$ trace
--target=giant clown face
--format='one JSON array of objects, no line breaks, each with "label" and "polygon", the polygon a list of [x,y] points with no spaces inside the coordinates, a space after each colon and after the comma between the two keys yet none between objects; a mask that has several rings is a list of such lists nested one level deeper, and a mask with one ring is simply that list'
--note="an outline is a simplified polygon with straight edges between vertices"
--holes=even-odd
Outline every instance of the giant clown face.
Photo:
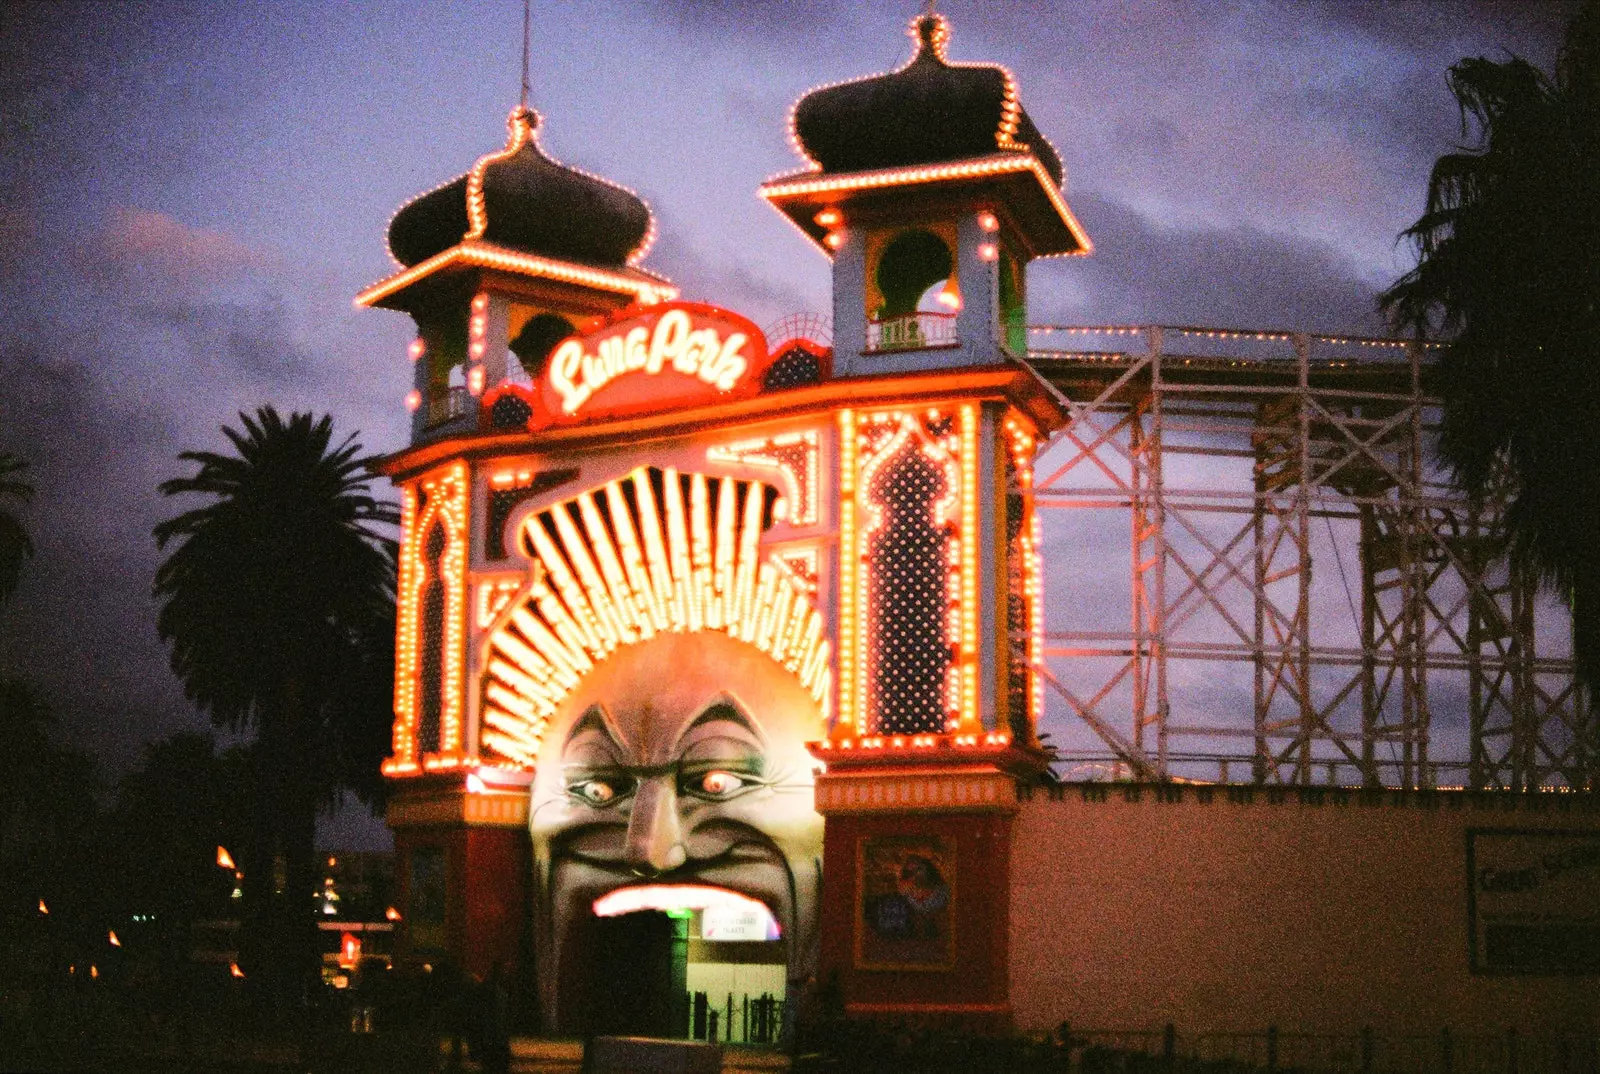
[{"label": "giant clown face", "polygon": [[599,897],[620,887],[647,884],[715,886],[753,897],[771,909],[787,942],[790,979],[804,976],[814,961],[823,819],[814,811],[812,761],[803,744],[823,731],[820,707],[794,674],[754,645],[717,631],[661,634],[624,646],[584,676],[558,710],[545,736],[532,793],[531,828],[539,890],[535,925],[541,996],[547,1017],[556,1015],[557,981],[564,939]]}]

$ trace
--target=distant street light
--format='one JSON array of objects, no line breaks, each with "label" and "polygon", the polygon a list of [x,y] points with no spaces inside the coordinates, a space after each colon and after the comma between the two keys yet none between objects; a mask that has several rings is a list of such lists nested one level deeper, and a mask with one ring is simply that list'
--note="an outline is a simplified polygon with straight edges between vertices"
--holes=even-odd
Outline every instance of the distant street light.
[{"label": "distant street light", "polygon": [[245,977],[244,973],[240,968],[237,962],[231,962],[229,967],[231,977],[241,979]]},{"label": "distant street light", "polygon": [[385,916],[388,921],[397,922],[401,920],[402,915],[395,907],[391,906],[385,910]]},{"label": "distant street light", "polygon": [[41,898],[38,902],[38,910],[41,915],[48,915],[49,911],[45,900]]},{"label": "distant street light", "polygon": [[110,930],[108,933],[108,939],[111,946],[117,947],[121,947],[121,942],[114,930]]},{"label": "distant street light", "polygon": [[226,869],[235,869],[235,863],[227,849],[223,845],[218,845],[216,852],[216,863],[218,867]]}]

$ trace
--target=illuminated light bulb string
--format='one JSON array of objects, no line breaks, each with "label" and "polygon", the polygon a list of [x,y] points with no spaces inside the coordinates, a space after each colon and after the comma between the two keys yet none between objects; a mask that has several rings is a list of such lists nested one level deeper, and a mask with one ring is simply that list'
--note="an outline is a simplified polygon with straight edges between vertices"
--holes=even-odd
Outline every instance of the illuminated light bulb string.
[{"label": "illuminated light bulb string", "polygon": [[[1354,346],[1376,350],[1405,351],[1416,348],[1431,362],[1430,355],[1449,344],[1437,341],[1290,332],[1281,330],[1262,330],[1177,326],[1077,325],[1029,325],[1028,330],[1033,336],[1066,335],[1113,337],[1144,336],[1153,331],[1185,338],[1237,342],[1288,342],[1303,338],[1310,346]],[[1201,365],[1242,369],[1297,360],[1289,358],[1264,358],[1174,353],[1163,351],[1160,356],[1166,363],[1187,366]],[[1031,346],[1029,353],[1030,358],[1105,364],[1123,364],[1143,358],[1143,354],[1104,350],[1052,350]],[[1319,357],[1308,359],[1318,369],[1345,369],[1364,364],[1365,360],[1351,357]]]},{"label": "illuminated light bulb string", "polygon": [[839,627],[840,715],[832,737],[866,742],[887,734],[889,740],[974,732],[977,725],[979,615],[977,537],[977,406],[965,404],[947,410],[840,412],[840,531]]},{"label": "illuminated light bulb string", "polygon": [[634,276],[516,251],[480,241],[464,241],[404,271],[373,284],[356,296],[354,305],[371,306],[430,274],[458,264],[474,267],[502,269],[596,288],[630,296],[642,304],[649,305],[676,298],[679,290],[663,277],[634,268]]},{"label": "illuminated light bulb string", "polygon": [[[1002,74],[1005,85],[995,137],[997,147],[1009,151],[1031,153],[1029,145],[1015,141],[1015,135],[1020,122],[1022,110],[1017,82],[1014,73],[1003,65],[984,63],[950,61],[946,55],[951,33],[949,22],[930,7],[909,22],[907,32],[914,42],[921,43],[921,24],[929,18],[935,22],[928,42],[939,62],[950,68],[998,69]],[[867,82],[906,70],[914,62],[920,49],[914,48],[912,55],[894,71],[812,85],[790,106],[786,122],[787,135],[792,149],[813,171],[822,172],[823,166],[809,154],[799,136],[796,124],[798,107],[807,98],[817,93],[844,86]],[[1055,152],[1057,148],[1040,132],[1036,135]]]},{"label": "illuminated light bulb string", "polygon": [[[394,703],[393,756],[381,766],[385,774],[408,774],[423,769],[450,767],[461,763],[463,744],[463,660],[465,640],[468,473],[466,463],[458,461],[402,489],[401,546],[398,583],[396,677]],[[425,537],[437,523],[446,541],[438,561],[440,578],[444,588],[441,665],[440,749],[436,754],[420,755],[419,746],[422,623],[420,614],[423,590],[429,580]]]},{"label": "illuminated light bulb string", "polygon": [[1093,244],[1067,205],[1053,179],[1033,154],[1004,153],[957,162],[828,175],[808,173],[773,176],[760,189],[758,194],[770,202],[816,194],[848,193],[900,186],[953,181],[1027,172],[1034,175],[1063,225],[1067,227],[1078,245],[1076,249],[1046,256],[1084,256],[1092,252]]},{"label": "illuminated light bulb string", "polygon": [[[1259,341],[1291,341],[1301,334],[1283,330],[1265,330],[1216,328],[1192,326],[1098,325],[1044,325],[1028,325],[1029,332],[1067,334],[1115,336],[1142,336],[1154,328],[1160,328],[1162,332],[1195,338]],[[1444,342],[1361,336],[1307,333],[1303,336],[1311,342],[1335,345],[1353,345],[1383,349],[1402,349],[1418,346],[1429,351],[1449,345]]]},{"label": "illuminated light bulb string", "polygon": [[818,518],[818,499],[820,460],[819,436],[815,431],[807,430],[785,433],[770,437],[735,442],[710,448],[707,452],[708,461],[737,464],[776,471],[784,477],[790,491],[793,505],[788,512],[788,521],[795,526],[807,526],[815,524]]},{"label": "illuminated light bulb string", "polygon": [[1035,665],[1043,651],[1042,560],[1042,524],[1033,502],[1033,469],[1038,443],[1033,433],[1014,417],[1008,416],[1003,423],[1011,454],[1011,471],[1016,493],[1021,499],[1022,517],[1018,520],[1017,549],[1021,563],[1016,565],[1021,577],[1020,591],[1011,594],[1022,601],[1021,618],[1026,635],[1021,640],[1026,648],[1023,658],[1015,663],[1018,673],[1026,675],[1025,689],[1030,728],[1036,728],[1043,716],[1043,683]]}]

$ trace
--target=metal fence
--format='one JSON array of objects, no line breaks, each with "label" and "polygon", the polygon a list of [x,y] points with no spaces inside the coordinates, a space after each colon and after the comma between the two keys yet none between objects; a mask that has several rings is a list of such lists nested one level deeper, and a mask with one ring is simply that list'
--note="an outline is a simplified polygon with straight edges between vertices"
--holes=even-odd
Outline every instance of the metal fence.
[{"label": "metal fence", "polygon": [[1170,1024],[1161,1031],[1072,1031],[1073,1069],[1088,1072],[1127,1067],[1126,1056],[1147,1056],[1172,1067],[1191,1067],[1196,1063],[1250,1070],[1324,1072],[1332,1074],[1597,1074],[1600,1070],[1600,1033],[1525,1036],[1512,1029],[1496,1033],[1460,1033],[1444,1027],[1434,1034],[1383,1037],[1369,1030],[1347,1034],[1282,1033],[1270,1026],[1260,1033],[1179,1033]]},{"label": "metal fence", "polygon": [[768,993],[756,996],[727,993],[724,1003],[718,1004],[705,992],[699,991],[688,994],[689,1023],[686,1032],[690,1039],[761,1045],[776,1045],[781,1038],[785,1001]]}]

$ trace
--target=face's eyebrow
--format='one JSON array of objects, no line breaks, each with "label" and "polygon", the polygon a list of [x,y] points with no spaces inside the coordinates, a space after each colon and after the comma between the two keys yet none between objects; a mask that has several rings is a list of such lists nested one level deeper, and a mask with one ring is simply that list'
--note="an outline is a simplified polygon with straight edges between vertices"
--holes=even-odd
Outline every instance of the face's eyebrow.
[{"label": "face's eyebrow", "polygon": [[767,747],[766,737],[741,706],[733,699],[724,695],[709,703],[678,737],[674,750],[681,751],[685,742],[697,729],[709,724],[721,722],[733,723],[747,732],[763,750]]},{"label": "face's eyebrow", "polygon": [[590,706],[574,724],[566,738],[566,748],[570,749],[573,743],[585,733],[597,734],[618,758],[626,755],[626,739],[617,728],[608,711],[602,705],[596,704]]}]

